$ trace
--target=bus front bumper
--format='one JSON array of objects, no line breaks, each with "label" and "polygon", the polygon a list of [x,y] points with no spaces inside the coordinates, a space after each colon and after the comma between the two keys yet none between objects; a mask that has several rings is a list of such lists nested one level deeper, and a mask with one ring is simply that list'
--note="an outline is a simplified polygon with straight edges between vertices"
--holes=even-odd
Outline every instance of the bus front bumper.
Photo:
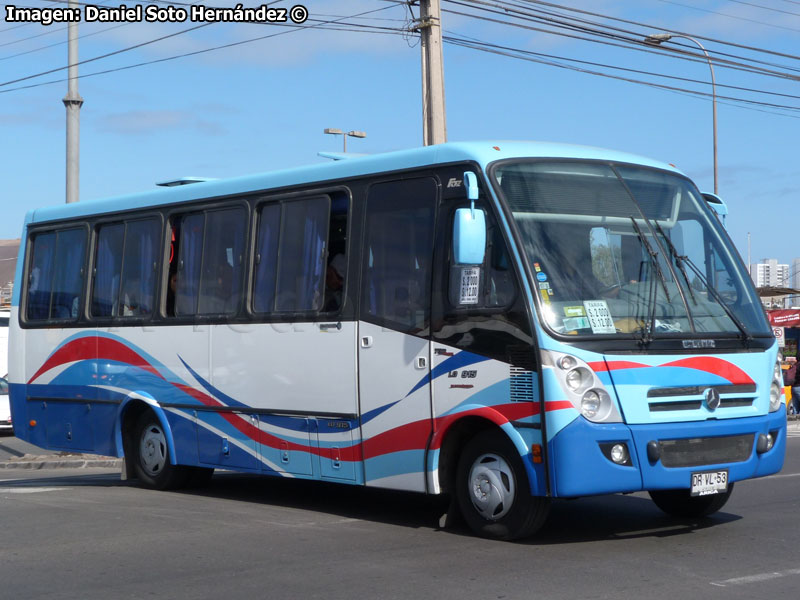
[{"label": "bus front bumper", "polygon": [[[729,483],[777,473],[783,466],[786,444],[786,412],[782,409],[764,416],[735,419],[648,425],[594,424],[580,417],[559,432],[548,444],[552,478],[552,492],[555,497],[571,497],[646,490],[690,488],[693,473],[726,470]],[[610,449],[623,444],[629,458],[624,465],[612,461]],[[768,434],[772,440],[772,447],[766,451]]]}]

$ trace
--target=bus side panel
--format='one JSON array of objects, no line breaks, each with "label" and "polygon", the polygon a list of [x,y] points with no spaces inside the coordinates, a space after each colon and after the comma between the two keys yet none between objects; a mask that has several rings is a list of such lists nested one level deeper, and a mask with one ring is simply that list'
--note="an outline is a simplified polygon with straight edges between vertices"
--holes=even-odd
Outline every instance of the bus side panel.
[{"label": "bus side panel", "polygon": [[[218,452],[224,443],[234,441],[240,451],[252,457],[256,465],[242,455],[246,468],[259,468],[268,473],[286,473],[294,476],[348,480],[361,479],[359,439],[352,434],[358,409],[356,369],[356,324],[351,321],[324,324],[311,322],[216,325],[211,328],[211,380],[199,382],[206,393],[214,397],[222,407],[236,410],[234,414],[219,415],[202,411],[197,414],[198,435],[201,456],[211,461],[214,454],[221,457],[221,467],[229,463],[229,458]],[[282,415],[296,410],[298,415]],[[330,415],[327,419],[316,415]]]},{"label": "bus side panel", "polygon": [[[84,354],[94,355],[94,341],[89,333],[75,333],[75,329],[30,329],[25,331],[26,345],[25,363],[19,381],[25,382],[21,392],[26,406],[22,413],[27,415],[28,438],[30,442],[44,448],[77,451],[96,452],[94,421],[98,416],[102,417],[104,411],[92,413],[94,403],[98,398],[98,388],[91,384],[97,380],[96,364],[84,361]],[[21,437],[25,436],[24,426],[19,432]],[[19,397],[14,405],[19,410]]]},{"label": "bus side panel", "polygon": [[546,477],[543,463],[534,463],[531,454],[531,447],[542,444],[538,373],[514,367],[506,363],[435,342],[433,346],[433,398],[435,429],[428,466],[430,491],[440,493],[438,468],[439,450],[451,427],[464,418],[476,417],[490,421],[504,429],[517,448],[527,469],[532,495],[546,495]]}]

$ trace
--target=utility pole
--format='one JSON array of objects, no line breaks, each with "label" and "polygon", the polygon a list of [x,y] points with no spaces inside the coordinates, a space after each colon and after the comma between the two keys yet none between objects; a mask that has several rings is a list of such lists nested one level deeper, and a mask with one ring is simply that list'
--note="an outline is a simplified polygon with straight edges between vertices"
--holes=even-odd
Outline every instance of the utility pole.
[{"label": "utility pole", "polygon": [[[68,26],[68,93],[62,100],[66,108],[66,202],[70,203],[79,201],[79,113],[83,100],[78,92],[78,22],[69,21]],[[77,0],[70,0],[68,6],[72,9],[78,9]]]},{"label": "utility pole", "polygon": [[424,145],[433,145],[447,142],[443,63],[441,21],[440,0],[420,0],[420,17],[417,27],[421,34],[423,101],[423,137]]}]

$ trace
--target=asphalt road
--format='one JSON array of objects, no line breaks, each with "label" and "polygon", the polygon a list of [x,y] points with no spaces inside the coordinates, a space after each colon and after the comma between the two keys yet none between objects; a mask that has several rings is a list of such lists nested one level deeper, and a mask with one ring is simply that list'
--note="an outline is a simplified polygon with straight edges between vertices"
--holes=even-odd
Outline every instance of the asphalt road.
[{"label": "asphalt road", "polygon": [[93,599],[140,598],[199,599],[324,598],[548,599],[603,598],[796,598],[800,581],[800,437],[790,438],[786,464],[780,475],[738,484],[727,506],[715,516],[697,521],[665,517],[644,494],[610,496],[557,502],[544,529],[535,538],[516,544],[475,539],[464,528],[440,529],[437,522],[444,508],[439,500],[418,495],[218,473],[207,488],[188,492],[154,492],[120,481],[117,471],[94,469],[45,470],[0,469],[0,598]]}]

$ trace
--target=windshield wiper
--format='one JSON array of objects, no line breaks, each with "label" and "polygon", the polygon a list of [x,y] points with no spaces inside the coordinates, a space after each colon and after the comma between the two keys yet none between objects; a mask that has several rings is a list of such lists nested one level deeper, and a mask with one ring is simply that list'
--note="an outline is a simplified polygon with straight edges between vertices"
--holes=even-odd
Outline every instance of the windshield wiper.
[{"label": "windshield wiper", "polygon": [[[693,288],[689,280],[688,275],[684,267],[684,262],[688,263],[690,259],[686,255],[682,255],[678,253],[677,249],[669,237],[665,233],[661,227],[660,223],[656,222],[656,227],[663,239],[666,243],[674,259],[676,265],[682,274],[692,300],[695,306],[698,304],[694,292]],[[687,304],[687,316],[692,332],[696,332],[693,315]],[[684,300],[685,303],[685,295]]]},{"label": "windshield wiper", "polygon": [[[671,302],[665,279],[658,260],[658,253],[647,240],[642,230],[633,216],[630,216],[631,221],[640,241],[647,252],[650,260],[651,270],[655,272],[659,279],[664,290],[667,302]],[[652,339],[655,328],[657,301],[657,290],[655,279],[651,277],[648,293],[649,309],[648,320],[642,336],[641,343],[646,346]]]},{"label": "windshield wiper", "polygon": [[684,266],[684,262],[688,262],[688,256],[679,254],[671,239],[666,235],[661,226],[660,223],[656,222],[656,227],[663,239],[666,243],[674,259],[676,265],[682,274],[685,281],[693,302],[697,303],[696,299],[685,269]]},{"label": "windshield wiper", "polygon": [[[678,256],[676,251],[672,245],[671,241],[668,240],[668,244],[672,247],[676,257],[676,263],[678,258],[680,258],[681,263],[685,263],[692,271],[725,312],[726,314],[740,331],[745,343],[749,343],[752,339],[744,324],[723,299],[721,295],[709,282],[694,262],[687,256]],[[686,280],[690,290],[691,286]],[[664,237],[664,231],[660,232]],[[683,270],[681,266],[678,267]]]},{"label": "windshield wiper", "polygon": [[644,246],[650,257],[650,261],[654,268],[660,280],[668,303],[670,299],[665,277],[658,261],[658,253],[647,240],[640,227],[633,216],[630,217],[632,223],[643,246]]}]

